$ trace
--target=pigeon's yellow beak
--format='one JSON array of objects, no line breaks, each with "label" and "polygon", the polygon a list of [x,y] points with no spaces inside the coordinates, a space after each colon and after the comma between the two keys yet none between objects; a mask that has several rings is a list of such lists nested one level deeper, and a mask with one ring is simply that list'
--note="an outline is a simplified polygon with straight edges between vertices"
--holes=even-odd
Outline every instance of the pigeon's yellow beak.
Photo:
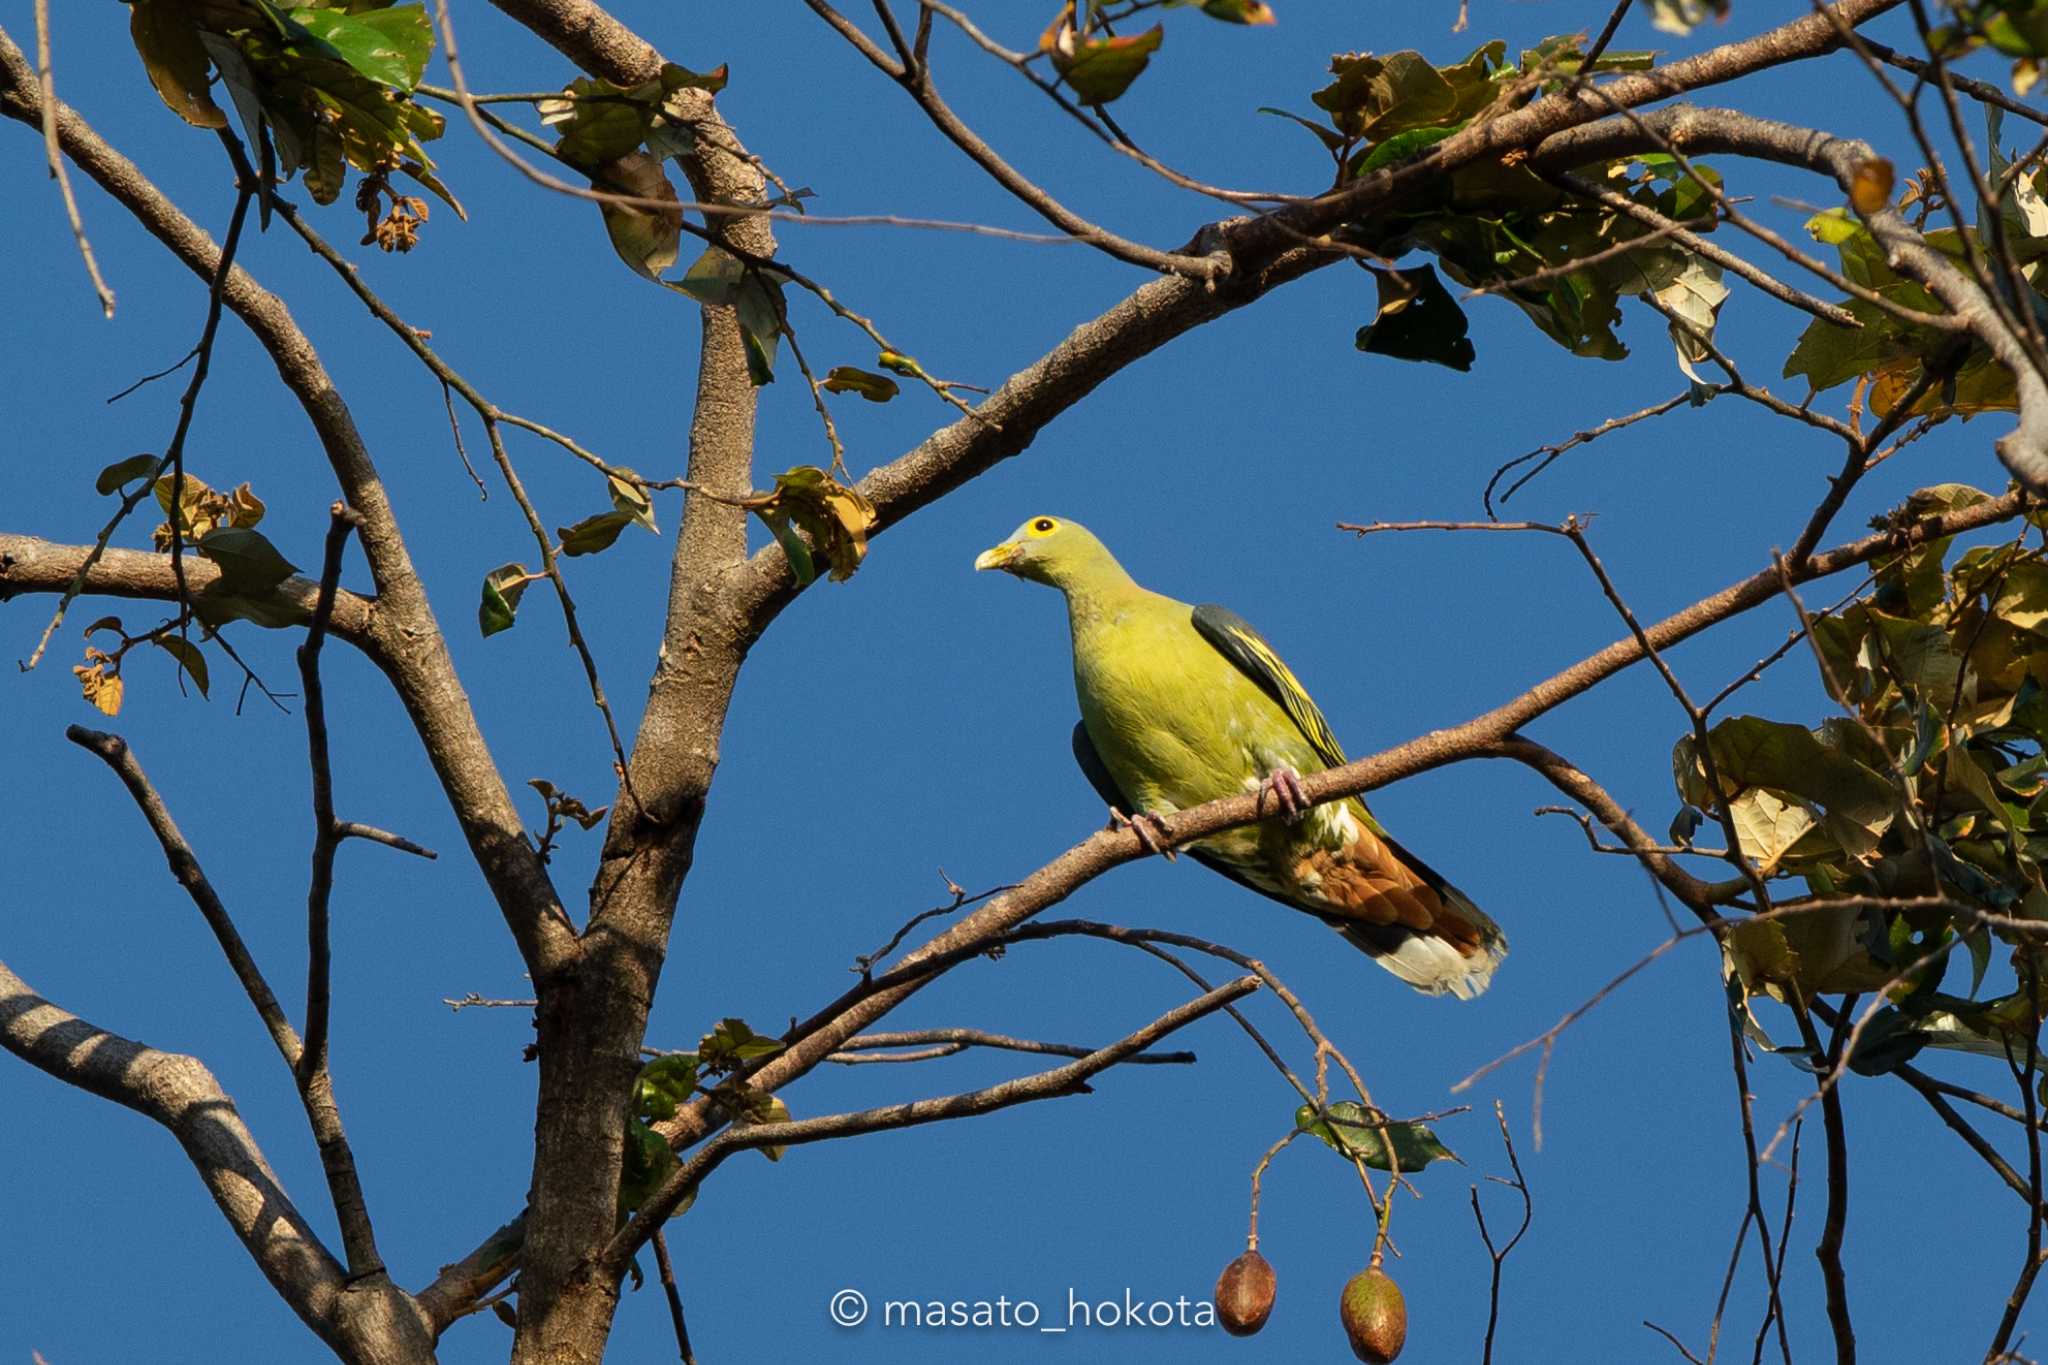
[{"label": "pigeon's yellow beak", "polygon": [[974,563],[975,570],[1005,569],[1022,548],[1017,541],[1009,541],[998,545],[984,551],[977,557]]}]

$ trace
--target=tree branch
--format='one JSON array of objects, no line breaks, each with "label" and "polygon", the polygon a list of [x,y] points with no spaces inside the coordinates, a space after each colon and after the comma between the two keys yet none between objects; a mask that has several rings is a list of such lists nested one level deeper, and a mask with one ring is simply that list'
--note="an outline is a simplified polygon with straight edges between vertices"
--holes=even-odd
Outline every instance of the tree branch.
[{"label": "tree branch", "polygon": [[38,996],[4,964],[0,962],[0,1045],[50,1076],[133,1110],[161,1125],[178,1140],[230,1227],[277,1293],[317,1335],[345,1359],[390,1361],[431,1358],[427,1319],[414,1302],[382,1277],[353,1286],[291,1201],[229,1097],[202,1063],[189,1056],[160,1051],[97,1027]]},{"label": "tree branch", "polygon": [[1145,1027],[1065,1065],[970,1092],[849,1113],[781,1123],[730,1126],[691,1157],[642,1206],[635,1218],[615,1237],[596,1262],[597,1271],[616,1281],[637,1249],[729,1154],[753,1147],[795,1145],[984,1114],[1025,1102],[1085,1093],[1088,1078],[1145,1050],[1167,1035],[1260,989],[1261,981],[1257,975],[1243,975],[1165,1013]]},{"label": "tree branch", "polygon": [[[804,1074],[933,979],[917,970],[933,958],[969,950],[1005,933],[1113,867],[1145,855],[1144,843],[1130,830],[1105,830],[1073,847],[899,961],[874,992],[856,987],[825,1008],[750,1079],[760,1089],[772,1091]],[[1524,725],[1646,657],[1634,635],[1615,642],[1479,717],[1323,772],[1303,776],[1303,784],[1312,803],[1357,794],[1409,775],[1491,752]],[[1932,517],[1899,531],[1886,530],[1828,550],[1790,569],[1796,582],[1820,578],[1933,539],[2009,520],[2024,509],[2024,496],[2015,492],[1973,507]],[[1642,630],[1645,640],[1662,651],[1713,625],[1771,600],[1781,590],[1777,569],[1766,569]],[[1179,845],[1258,818],[1257,796],[1245,793],[1174,814],[1169,822],[1172,843]],[[693,1102],[661,1128],[676,1146],[688,1146],[712,1129],[708,1107]]]},{"label": "tree branch", "polygon": [[[64,593],[91,555],[93,547],[60,544],[30,536],[0,532],[0,603],[22,594]],[[108,547],[86,571],[81,594],[175,603],[180,594],[169,554]],[[382,652],[374,624],[377,598],[337,589],[330,632],[376,659]],[[265,603],[309,619],[319,592],[316,581],[295,574],[273,589]],[[183,571],[193,599],[203,604],[220,578],[220,570],[210,561],[196,557],[185,560]]]},{"label": "tree branch", "polygon": [[[1078,1058],[1090,1055],[1094,1050],[1083,1046],[1014,1037],[972,1028],[954,1027],[865,1034],[848,1040],[841,1050],[825,1060],[842,1065],[913,1062],[954,1055],[973,1047]],[[1144,1052],[1125,1058],[1126,1064],[1192,1064],[1197,1060],[1194,1052]],[[878,1051],[884,1049],[912,1049],[907,1051]]]},{"label": "tree branch", "polygon": [[70,726],[65,737],[107,763],[128,790],[162,848],[173,875],[199,909],[292,1076],[318,1147],[349,1260],[349,1284],[373,1278],[388,1284],[376,1249],[366,1204],[326,1067],[308,1066],[308,1049],[289,1021],[190,846],[127,743],[119,736]]},{"label": "tree branch", "polygon": [[[245,323],[276,364],[280,378],[309,418],[350,506],[361,516],[360,537],[378,592],[378,611],[370,618],[377,645],[372,655],[403,701],[490,887],[530,969],[539,974],[575,954],[576,944],[546,871],[525,839],[523,823],[491,758],[401,534],[384,486],[350,413],[312,346],[281,301],[238,265],[223,281],[222,301]],[[221,254],[209,236],[163,195],[134,164],[105,143],[75,111],[59,106],[55,123],[65,154],[201,279],[212,279]],[[42,106],[32,70],[5,31],[0,29],[0,114],[39,128]]]},{"label": "tree branch", "polygon": [[[1695,154],[1724,153],[1750,156],[1821,172],[1849,193],[1858,168],[1876,157],[1866,142],[1758,118],[1733,110],[1675,106],[1633,120],[1609,119],[1546,140],[1539,155],[1579,163],[1617,156],[1658,141]],[[2048,494],[2048,383],[2034,363],[2024,339],[2010,328],[1978,282],[1909,226],[1895,208],[1887,206],[1863,218],[1893,267],[1923,284],[2016,379],[2020,425],[1994,443],[2002,463],[2031,491]]]}]

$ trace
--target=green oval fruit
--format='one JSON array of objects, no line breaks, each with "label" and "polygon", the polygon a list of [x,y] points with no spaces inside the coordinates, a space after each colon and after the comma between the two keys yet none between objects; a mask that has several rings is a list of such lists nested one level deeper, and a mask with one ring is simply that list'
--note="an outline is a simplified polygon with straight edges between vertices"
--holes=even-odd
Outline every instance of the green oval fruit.
[{"label": "green oval fruit", "polygon": [[1377,1267],[1370,1267],[1353,1277],[1345,1286],[1340,1301],[1340,1313],[1350,1345],[1358,1359],[1370,1365],[1391,1365],[1404,1347],[1407,1331],[1407,1316],[1403,1297],[1396,1283]]},{"label": "green oval fruit", "polygon": [[1216,1287],[1215,1300],[1218,1318],[1225,1330],[1235,1336],[1247,1336],[1257,1333],[1265,1324],[1272,1310],[1276,1295],[1276,1276],[1269,1262],[1255,1250],[1248,1250],[1224,1268]]}]

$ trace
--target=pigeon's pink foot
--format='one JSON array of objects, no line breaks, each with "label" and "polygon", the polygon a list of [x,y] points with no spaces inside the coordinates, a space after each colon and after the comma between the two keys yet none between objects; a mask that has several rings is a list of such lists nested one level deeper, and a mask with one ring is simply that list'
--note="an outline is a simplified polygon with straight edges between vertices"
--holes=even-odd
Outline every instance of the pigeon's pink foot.
[{"label": "pigeon's pink foot", "polygon": [[1127,815],[1114,807],[1110,807],[1110,828],[1126,828],[1134,832],[1147,850],[1170,861],[1176,860],[1177,855],[1170,843],[1173,836],[1161,816],[1148,812],[1138,812],[1133,815]]},{"label": "pigeon's pink foot", "polygon": [[1261,783],[1258,790],[1259,808],[1262,812],[1269,796],[1283,820],[1290,824],[1297,823],[1306,816],[1311,806],[1299,775],[1292,767],[1282,766],[1273,770]]}]

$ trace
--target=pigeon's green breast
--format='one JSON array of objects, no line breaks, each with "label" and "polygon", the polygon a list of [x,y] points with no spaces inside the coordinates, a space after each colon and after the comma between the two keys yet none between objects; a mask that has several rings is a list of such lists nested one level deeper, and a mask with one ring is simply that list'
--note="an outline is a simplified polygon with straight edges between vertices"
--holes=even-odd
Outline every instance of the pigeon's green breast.
[{"label": "pigeon's green breast", "polygon": [[[1252,789],[1265,773],[1280,765],[1313,772],[1324,765],[1282,709],[1195,631],[1187,604],[1141,590],[1102,601],[1073,603],[1072,620],[1076,691],[1083,723],[1111,777],[1141,810],[1165,814]],[[1261,840],[1261,826],[1228,832],[1204,844],[1232,860],[1250,857]]]}]

